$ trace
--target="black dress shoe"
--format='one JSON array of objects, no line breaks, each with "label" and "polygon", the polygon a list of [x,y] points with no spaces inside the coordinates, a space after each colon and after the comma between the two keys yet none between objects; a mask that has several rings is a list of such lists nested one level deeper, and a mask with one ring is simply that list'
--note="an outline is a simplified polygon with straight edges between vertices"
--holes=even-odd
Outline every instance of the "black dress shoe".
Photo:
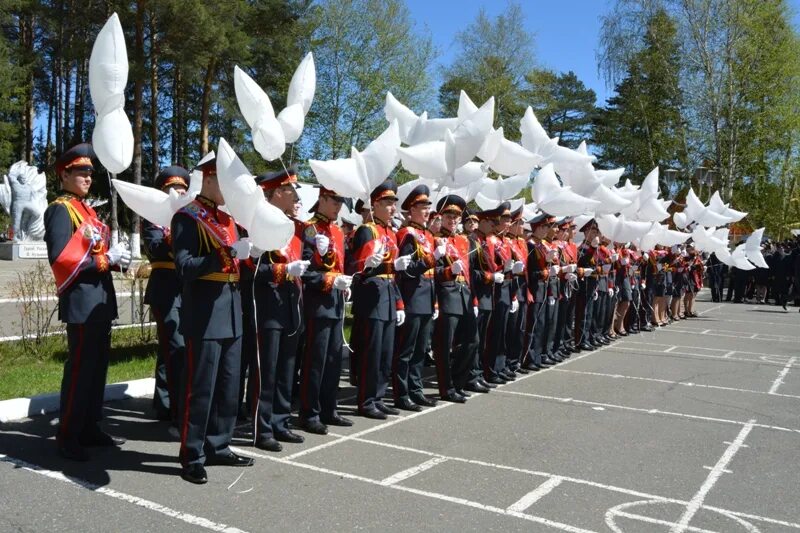
[{"label": "black dress shoe", "polygon": [[238,467],[246,467],[253,466],[254,460],[251,458],[239,455],[231,451],[227,454],[210,456],[206,460],[206,465],[214,465]]},{"label": "black dress shoe", "polygon": [[452,393],[441,397],[442,401],[450,402],[455,403],[466,403],[467,399],[463,396],[457,393]]},{"label": "black dress shoe", "polygon": [[192,464],[182,469],[181,476],[183,480],[196,484],[205,484],[208,480],[206,471],[202,464]]},{"label": "black dress shoe", "polygon": [[400,414],[399,410],[393,408],[386,405],[382,402],[376,402],[375,407],[381,412],[387,415],[391,415],[396,416]]},{"label": "black dress shoe", "polygon": [[373,407],[368,409],[359,409],[358,414],[364,417],[372,419],[383,420],[387,420],[387,415],[378,409]]},{"label": "black dress shoe", "polygon": [[466,398],[470,398],[471,397],[471,393],[463,389],[456,389],[456,393],[457,393]]},{"label": "black dress shoe", "polygon": [[400,399],[396,399],[394,402],[395,407],[402,410],[417,412],[421,411],[422,407],[409,399],[405,398]]},{"label": "black dress shoe", "polygon": [[585,342],[580,345],[580,350],[591,351],[593,351],[597,348],[591,344],[587,342]]},{"label": "black dress shoe", "polygon": [[560,356],[555,353],[548,356],[547,357],[548,359],[557,363],[563,362],[563,360]]},{"label": "black dress shoe", "polygon": [[290,430],[283,431],[274,432],[274,436],[276,440],[284,442],[293,443],[299,444],[304,442],[304,437],[296,434]]},{"label": "black dress shoe", "polygon": [[542,359],[540,363],[542,366],[552,366],[558,363],[548,357],[542,357]]},{"label": "black dress shoe", "polygon": [[485,382],[495,385],[504,385],[508,382],[500,376],[492,376],[484,380],[487,381]]},{"label": "black dress shoe", "polygon": [[98,430],[87,435],[79,437],[79,441],[80,445],[88,447],[114,447],[123,445],[126,441],[126,439],[119,437],[114,437],[102,431]]},{"label": "black dress shoe", "polygon": [[514,369],[514,372],[518,374],[522,374],[524,375],[529,373],[529,370],[522,366],[521,366]]},{"label": "black dress shoe", "polygon": [[530,372],[536,372],[541,371],[543,367],[539,365],[537,365],[531,362],[525,364],[525,368]]},{"label": "black dress shoe", "polygon": [[61,457],[68,460],[82,462],[89,461],[90,457],[87,451],[81,445],[73,443],[58,443],[57,446],[58,452]]},{"label": "black dress shoe", "polygon": [[479,383],[468,383],[464,388],[464,390],[476,393],[489,393],[491,389],[485,387]]},{"label": "black dress shoe", "polygon": [[420,394],[421,395],[411,395],[411,400],[418,405],[425,407],[433,407],[437,405],[437,401],[436,400]]},{"label": "black dress shoe", "polygon": [[255,446],[260,449],[267,451],[274,452],[280,452],[283,448],[280,442],[278,442],[275,438],[271,437],[267,438],[262,437],[255,442]]},{"label": "black dress shoe", "polygon": [[318,420],[301,420],[300,427],[309,433],[321,435],[325,435],[328,433],[328,429],[326,425]]},{"label": "black dress shoe", "polygon": [[489,389],[493,389],[497,387],[497,385],[490,383],[482,378],[481,378],[477,380],[478,384]]},{"label": "black dress shoe", "polygon": [[349,419],[345,418],[337,414],[332,415],[330,418],[321,417],[320,420],[325,424],[329,426],[349,427],[353,426],[353,421]]}]

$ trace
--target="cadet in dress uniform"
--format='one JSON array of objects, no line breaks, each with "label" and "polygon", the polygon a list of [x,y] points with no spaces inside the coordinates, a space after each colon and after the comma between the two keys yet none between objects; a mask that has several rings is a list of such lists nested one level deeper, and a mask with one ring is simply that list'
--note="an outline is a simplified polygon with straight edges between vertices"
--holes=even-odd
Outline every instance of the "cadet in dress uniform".
[{"label": "cadet in dress uniform", "polygon": [[249,258],[250,242],[239,240],[235,222],[217,206],[225,203],[216,177],[216,161],[212,157],[201,166],[203,181],[199,196],[173,216],[171,229],[176,269],[182,288],[181,296],[180,329],[186,344],[185,396],[182,415],[180,457],[183,479],[196,484],[207,483],[207,476],[204,465],[251,466],[254,460],[236,455],[229,447],[236,421],[241,355],[242,311],[239,287],[239,258]]},{"label": "cadet in dress uniform", "polygon": [[89,457],[84,447],[121,445],[125,440],[109,436],[100,429],[105,382],[109,360],[111,321],[117,317],[117,304],[110,270],[126,269],[130,261],[130,253],[122,243],[108,248],[109,229],[97,216],[94,210],[84,202],[92,181],[94,151],[89,144],[79,144],[63,153],[57,160],[56,169],[63,193],[44,212],[45,238],[49,260],[56,281],[59,319],[66,324],[69,353],[64,369],[61,387],[59,425],[56,439],[59,453],[66,459],[86,461]]},{"label": "cadet in dress uniform", "polygon": [[548,351],[548,339],[552,339],[555,329],[558,291],[557,278],[560,270],[557,266],[558,249],[546,239],[555,222],[555,218],[543,212],[529,221],[533,233],[529,245],[529,253],[527,262],[528,284],[533,300],[527,320],[528,343],[527,356],[528,361],[527,368],[534,371],[557,362]]},{"label": "cadet in dress uniform", "polygon": [[439,249],[444,246],[444,254],[440,254],[436,261],[435,281],[439,315],[434,327],[434,338],[433,347],[440,398],[445,401],[461,403],[466,399],[461,391],[486,393],[491,389],[481,384],[479,376],[473,376],[473,371],[478,365],[478,342],[476,318],[478,313],[477,300],[470,290],[469,257],[470,241],[465,235],[457,233],[458,223],[466,209],[465,199],[455,195],[447,195],[437,202],[437,212],[442,215],[442,228],[436,242]]},{"label": "cadet in dress uniform", "polygon": [[580,350],[591,351],[602,345],[594,340],[592,332],[593,322],[597,300],[598,270],[599,266],[596,257],[600,239],[596,220],[591,219],[579,229],[584,235],[584,239],[578,250],[578,263],[579,285],[578,295],[576,300],[575,341]]},{"label": "cadet in dress uniform", "polygon": [[[180,287],[175,269],[170,228],[157,225],[145,220],[141,223],[145,253],[150,263],[151,269],[143,302],[149,305],[157,325],[159,347],[156,362],[153,405],[157,420],[170,420],[176,424],[180,410],[179,406],[184,355],[184,340],[179,331]],[[189,186],[189,171],[179,166],[170,166],[161,170],[155,181],[155,188],[168,192],[173,189],[180,194],[185,194]]]},{"label": "cadet in dress uniform", "polygon": [[304,307],[306,319],[306,339],[302,359],[300,387],[300,424],[306,431],[317,434],[327,434],[327,425],[352,426],[352,421],[340,416],[337,411],[337,394],[342,363],[343,331],[345,300],[349,295],[352,277],[344,274],[345,262],[344,232],[334,223],[345,199],[331,190],[321,187],[318,202],[309,211],[315,213],[304,228],[303,259],[310,263],[304,277]]},{"label": "cadet in dress uniform", "polygon": [[516,267],[512,267],[512,292],[516,297],[519,306],[517,311],[509,316],[507,368],[515,373],[526,374],[530,371],[522,366],[527,347],[525,343],[525,335],[528,305],[532,300],[527,283],[527,243],[524,236],[522,212],[522,205],[511,213],[511,224],[507,236]]},{"label": "cadet in dress uniform", "polygon": [[356,268],[353,285],[354,313],[356,318],[353,337],[358,337],[355,347],[359,367],[358,386],[358,413],[368,418],[386,419],[387,415],[398,415],[399,411],[384,404],[383,399],[387,389],[391,371],[396,326],[401,326],[405,319],[404,304],[395,281],[395,274],[406,269],[411,262],[408,256],[399,256],[395,233],[390,224],[396,211],[397,187],[393,180],[387,179],[372,191],[370,197],[373,222],[364,224],[357,229],[353,239],[353,251]]},{"label": "cadet in dress uniform", "polygon": [[255,270],[254,277],[254,293],[256,305],[256,323],[258,330],[259,384],[252,389],[258,393],[258,400],[254,401],[256,428],[256,447],[269,451],[279,451],[283,448],[279,441],[299,444],[305,439],[291,430],[289,425],[298,343],[303,331],[302,278],[310,262],[302,260],[304,225],[295,219],[298,210],[296,186],[297,180],[295,169],[291,168],[284,171],[262,174],[256,178],[268,201],[283,212],[294,221],[295,231],[288,245],[281,250],[271,251],[256,255],[260,257],[249,262]]},{"label": "cadet in dress uniform", "polygon": [[410,262],[404,271],[397,273],[396,280],[403,301],[406,317],[405,321],[397,330],[395,351],[392,368],[394,403],[396,408],[412,411],[420,411],[422,406],[431,407],[437,402],[426,397],[423,392],[422,375],[426,353],[431,334],[436,308],[436,297],[434,289],[434,272],[435,262],[444,252],[444,248],[435,245],[434,236],[426,227],[430,212],[429,188],[423,184],[411,190],[401,206],[401,210],[408,212],[408,224],[397,232],[399,255],[410,257]]}]

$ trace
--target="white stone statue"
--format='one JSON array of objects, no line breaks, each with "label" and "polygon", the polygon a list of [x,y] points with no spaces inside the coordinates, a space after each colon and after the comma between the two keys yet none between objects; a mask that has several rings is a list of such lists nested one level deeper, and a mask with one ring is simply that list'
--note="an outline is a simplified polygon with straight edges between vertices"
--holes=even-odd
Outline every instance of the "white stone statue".
[{"label": "white stone statue", "polygon": [[44,173],[40,173],[36,167],[28,165],[26,161],[19,161],[11,166],[0,187],[0,204],[12,219],[13,237],[14,242],[27,241],[43,241],[45,230],[43,220],[43,215],[47,205],[46,177]]}]

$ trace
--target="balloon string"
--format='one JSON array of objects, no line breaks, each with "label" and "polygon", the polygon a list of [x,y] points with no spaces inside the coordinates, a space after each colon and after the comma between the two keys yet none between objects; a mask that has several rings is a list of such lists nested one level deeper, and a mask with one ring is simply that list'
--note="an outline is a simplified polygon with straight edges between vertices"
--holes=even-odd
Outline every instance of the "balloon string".
[{"label": "balloon string", "polygon": [[[256,278],[259,272],[261,262],[263,254],[259,256],[251,284],[251,296],[253,308],[254,323],[256,332],[256,372],[258,376],[259,385],[261,385],[261,378],[260,343],[260,335],[258,331],[259,327],[258,322],[258,314],[255,294]],[[256,392],[256,400],[254,408],[253,425],[253,445],[254,447],[257,437],[258,412],[260,405],[260,390]],[[248,388],[249,384],[250,375],[248,378]]]}]

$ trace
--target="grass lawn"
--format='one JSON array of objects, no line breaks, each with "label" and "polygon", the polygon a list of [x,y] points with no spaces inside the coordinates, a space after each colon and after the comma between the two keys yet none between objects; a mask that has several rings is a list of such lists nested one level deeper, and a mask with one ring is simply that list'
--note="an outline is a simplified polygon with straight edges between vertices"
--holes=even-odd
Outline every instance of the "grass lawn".
[{"label": "grass lawn", "polygon": [[[60,390],[64,362],[67,356],[66,333],[62,335],[47,338],[38,348],[27,347],[20,341],[0,343],[0,400],[56,392]],[[112,383],[153,376],[157,346],[154,328],[148,327],[143,331],[139,328],[116,329],[112,331],[112,347],[108,372],[107,383]]]}]

